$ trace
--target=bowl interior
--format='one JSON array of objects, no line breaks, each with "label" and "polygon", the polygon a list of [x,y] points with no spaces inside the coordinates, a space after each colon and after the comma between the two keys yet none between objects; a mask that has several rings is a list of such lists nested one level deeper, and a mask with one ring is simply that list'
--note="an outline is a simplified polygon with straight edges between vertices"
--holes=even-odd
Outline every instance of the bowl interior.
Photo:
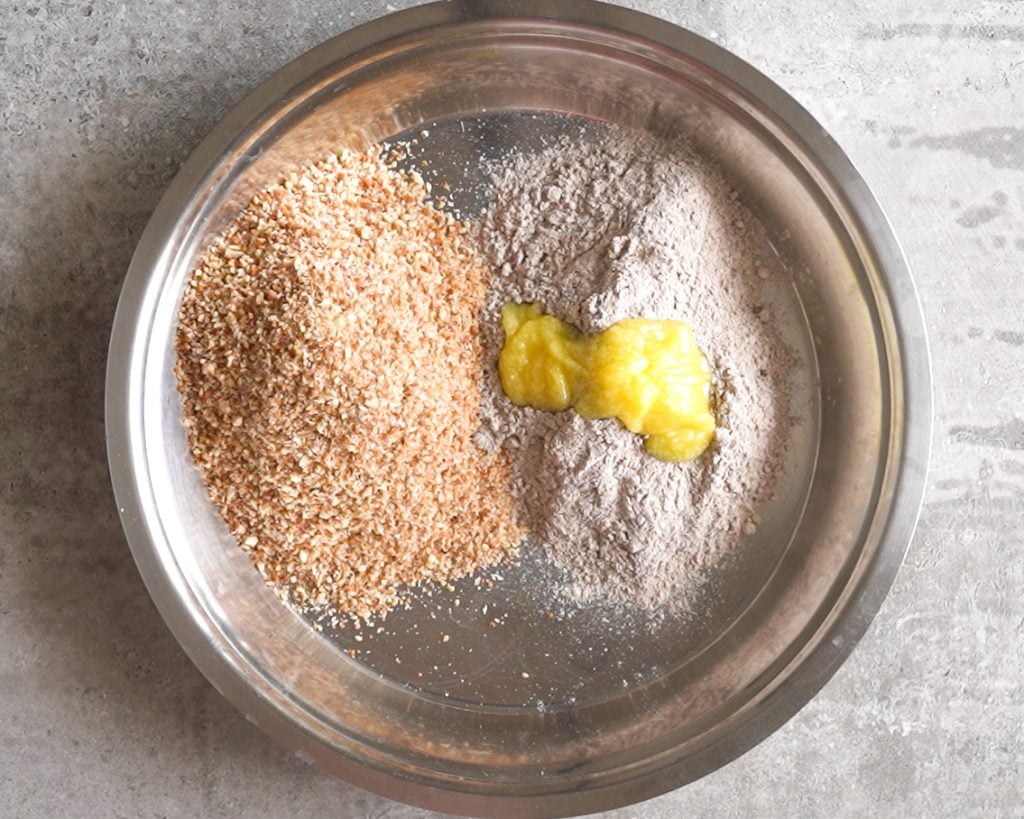
[{"label": "bowl interior", "polygon": [[[144,464],[158,548],[204,620],[210,639],[244,679],[293,723],[337,753],[414,781],[474,793],[539,794],[603,787],[684,762],[732,735],[783,684],[841,610],[878,548],[877,527],[886,512],[883,479],[892,457],[892,405],[899,401],[883,286],[860,246],[855,222],[813,157],[762,108],[704,64],[643,40],[592,27],[524,20],[475,22],[418,32],[332,63],[247,124],[221,162],[200,176],[158,268],[144,310],[150,312],[141,382]],[[328,150],[431,132],[415,149],[433,176],[451,184],[454,207],[471,216],[485,200],[487,182],[481,166],[513,146],[529,150],[556,134],[577,131],[580,124],[609,122],[662,134],[682,134],[718,162],[768,229],[770,249],[792,274],[770,293],[790,344],[803,361],[791,384],[798,422],[791,439],[785,480],[758,530],[706,590],[700,615],[671,619],[652,631],[594,612],[552,618],[532,562],[497,570],[502,580],[485,593],[467,582],[391,614],[359,661],[348,657],[352,630],[316,632],[265,587],[207,499],[188,451],[172,369],[176,312],[186,277],[209,239],[227,224],[253,192]],[[704,772],[696,762],[683,780]]]}]

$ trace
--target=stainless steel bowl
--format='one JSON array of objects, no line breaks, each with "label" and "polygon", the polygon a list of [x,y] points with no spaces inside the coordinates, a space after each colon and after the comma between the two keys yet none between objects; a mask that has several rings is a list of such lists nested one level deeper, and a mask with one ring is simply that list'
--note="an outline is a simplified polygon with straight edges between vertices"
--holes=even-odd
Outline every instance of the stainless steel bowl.
[{"label": "stainless steel bowl", "polygon": [[[638,801],[691,781],[733,759],[782,724],[824,684],[863,633],[897,571],[914,527],[922,492],[930,437],[931,399],[927,344],[914,286],[890,227],[855,169],[817,123],[779,88],[730,54],[695,35],[639,13],[590,2],[519,1],[433,4],[394,14],[335,38],[283,68],[229,113],[191,157],[160,203],[135,253],[118,308],[108,360],[107,423],[110,465],[123,525],[149,590],[175,635],[216,688],[281,744],[331,773],[397,799],[457,813],[526,816],[587,812]],[[794,277],[775,294],[806,365],[792,387],[801,416],[785,481],[763,524],[722,574],[702,617],[672,621],[651,633],[586,614],[552,621],[526,567],[508,570],[489,596],[467,584],[393,615],[362,662],[345,655],[350,633],[315,632],[263,585],[207,500],[188,453],[172,371],[175,314],[185,278],[203,246],[254,191],[305,160],[342,145],[360,146],[427,128],[432,171],[449,178],[464,211],[478,206],[485,181],[479,163],[511,145],[526,146],[579,118],[683,134],[720,162],[769,229],[773,246]],[[482,602],[502,612],[503,626],[488,630]]]}]

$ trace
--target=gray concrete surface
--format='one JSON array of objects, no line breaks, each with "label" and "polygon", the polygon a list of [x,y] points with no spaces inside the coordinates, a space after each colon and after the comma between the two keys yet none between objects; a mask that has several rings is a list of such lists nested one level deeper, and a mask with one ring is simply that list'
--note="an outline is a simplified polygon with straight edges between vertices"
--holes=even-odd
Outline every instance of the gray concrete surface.
[{"label": "gray concrete surface", "polygon": [[[227,1],[6,0],[0,7],[0,816],[281,816],[410,817],[426,815],[335,781],[278,750],[215,693],[177,647],[146,595],[121,534],[108,484],[103,441],[102,382],[109,327],[122,276],[148,216],[179,164],[224,111],[271,70],[324,38],[402,4],[336,0]],[[937,407],[934,457],[922,522],[896,586],[866,639],[821,695],[778,733],[741,759],[688,788],[613,815],[621,817],[1023,816],[1024,628],[1024,196],[1024,3],[1008,1],[739,2],[633,2],[715,39],[773,77],[808,107],[846,148],[886,207],[917,274],[933,344]]]}]

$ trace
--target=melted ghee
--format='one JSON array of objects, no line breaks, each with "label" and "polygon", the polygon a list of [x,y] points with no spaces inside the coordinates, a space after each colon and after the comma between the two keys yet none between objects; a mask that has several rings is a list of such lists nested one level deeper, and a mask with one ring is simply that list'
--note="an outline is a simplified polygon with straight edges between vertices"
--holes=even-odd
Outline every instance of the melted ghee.
[{"label": "melted ghee", "polygon": [[690,327],[684,321],[633,319],[621,321],[593,336],[585,336],[565,322],[543,313],[538,305],[508,303],[502,309],[502,325],[506,339],[498,362],[503,391],[515,404],[552,412],[573,408],[585,419],[616,418],[631,432],[642,435],[647,453],[664,461],[688,461],[702,454],[714,438],[715,420],[709,407],[710,369]]}]

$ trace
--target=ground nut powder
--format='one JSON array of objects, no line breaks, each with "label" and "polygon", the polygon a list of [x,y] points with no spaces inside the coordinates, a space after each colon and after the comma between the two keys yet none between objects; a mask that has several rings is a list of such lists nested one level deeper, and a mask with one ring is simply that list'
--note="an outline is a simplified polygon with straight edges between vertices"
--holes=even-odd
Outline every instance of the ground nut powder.
[{"label": "ground nut powder", "polygon": [[[597,140],[564,141],[536,155],[516,157],[496,175],[491,203],[478,227],[478,241],[496,272],[487,296],[482,333],[487,354],[480,442],[491,449],[510,452],[515,460],[515,490],[529,535],[570,579],[561,591],[578,603],[613,601],[656,614],[687,604],[687,594],[758,525],[758,510],[771,496],[779,475],[790,425],[787,380],[795,362],[761,297],[764,280],[783,274],[767,253],[764,230],[713,166],[686,147],[611,129]],[[503,341],[498,312],[505,302],[539,302],[546,311],[591,334],[630,317],[684,320],[692,325],[714,371],[713,404],[718,424],[715,442],[704,455],[691,463],[664,463],[646,454],[640,439],[613,421],[586,421],[571,411],[553,414],[512,406],[501,392],[494,365]]]},{"label": "ground nut powder", "polygon": [[472,440],[478,424],[482,348],[477,333],[488,271],[465,237],[464,227],[426,202],[429,191],[417,175],[393,171],[372,152],[335,155],[258,194],[201,260],[187,284],[179,314],[176,371],[192,453],[214,503],[264,576],[301,604],[330,607],[361,618],[382,612],[397,601],[402,590],[427,580],[445,583],[509,556],[522,536],[515,522],[508,461],[502,453],[482,451]]}]

